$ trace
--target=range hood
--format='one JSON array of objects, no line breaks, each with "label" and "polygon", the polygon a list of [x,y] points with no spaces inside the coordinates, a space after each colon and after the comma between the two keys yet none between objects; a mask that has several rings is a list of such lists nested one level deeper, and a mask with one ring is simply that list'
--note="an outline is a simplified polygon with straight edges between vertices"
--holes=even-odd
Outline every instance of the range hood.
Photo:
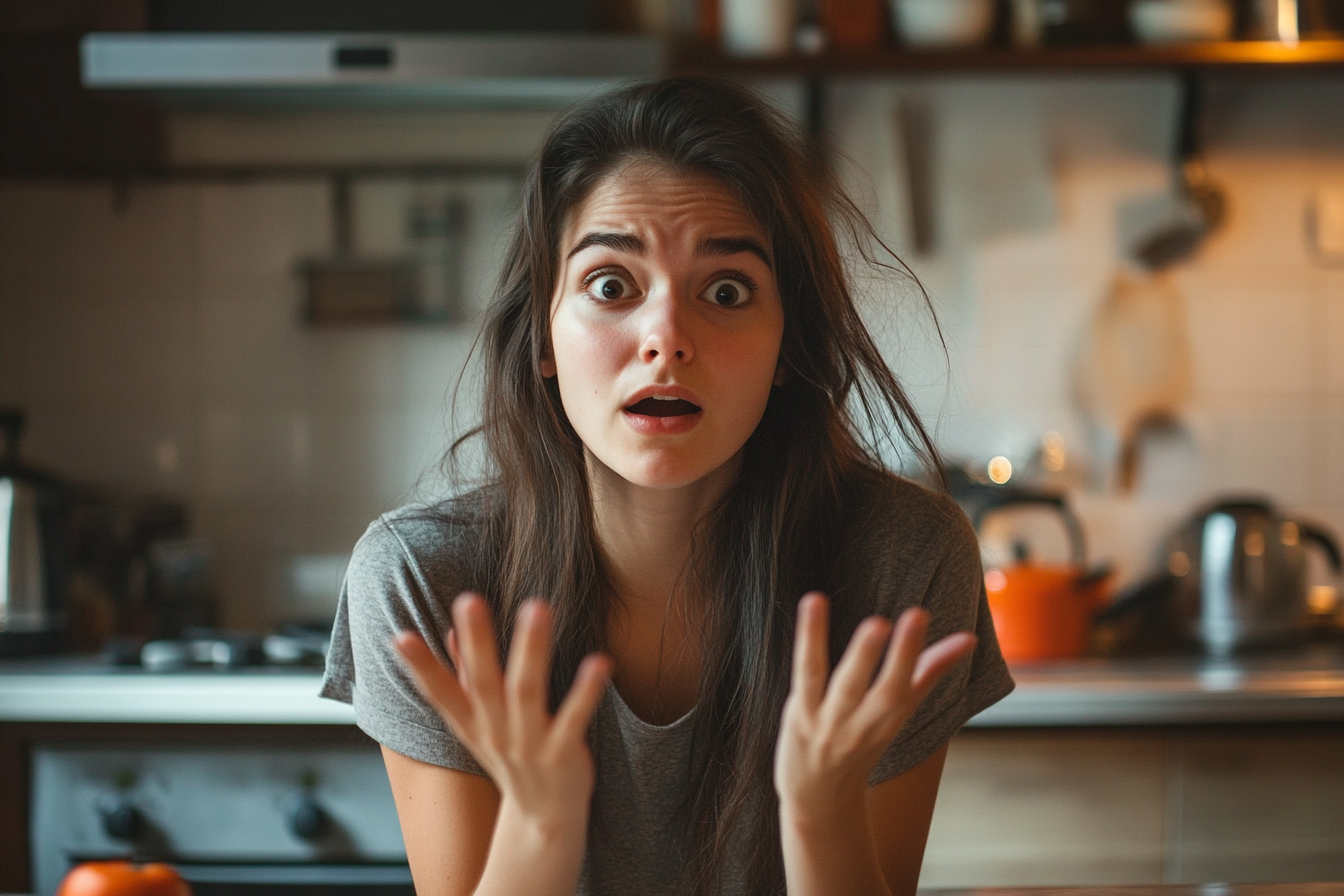
[{"label": "range hood", "polygon": [[91,33],[81,43],[82,82],[88,89],[149,90],[172,100],[253,104],[410,103],[562,104],[622,82],[656,76],[664,70],[663,44],[653,37],[586,33],[326,33]]}]

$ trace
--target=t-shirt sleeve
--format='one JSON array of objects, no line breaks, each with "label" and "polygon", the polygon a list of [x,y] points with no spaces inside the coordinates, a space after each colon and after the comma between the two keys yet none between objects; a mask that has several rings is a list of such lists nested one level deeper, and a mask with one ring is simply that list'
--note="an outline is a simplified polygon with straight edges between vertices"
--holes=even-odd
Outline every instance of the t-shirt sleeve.
[{"label": "t-shirt sleeve", "polygon": [[930,614],[929,644],[958,631],[970,631],[979,638],[973,652],[938,683],[878,761],[867,782],[871,787],[911,769],[938,751],[968,720],[1012,692],[1014,684],[999,648],[988,607],[977,539],[969,522],[950,499],[939,499],[939,519],[945,521],[923,545],[920,559],[928,562],[932,571],[916,599],[896,600],[899,608],[921,603]]},{"label": "t-shirt sleeve", "polygon": [[484,770],[418,692],[410,673],[393,647],[393,637],[403,629],[418,632],[443,662],[448,663],[443,641],[447,628],[449,603],[454,595],[435,592],[394,523],[384,518],[374,522],[355,547],[340,594],[320,696],[353,704],[358,727],[380,744],[400,754],[431,764],[485,776]]}]

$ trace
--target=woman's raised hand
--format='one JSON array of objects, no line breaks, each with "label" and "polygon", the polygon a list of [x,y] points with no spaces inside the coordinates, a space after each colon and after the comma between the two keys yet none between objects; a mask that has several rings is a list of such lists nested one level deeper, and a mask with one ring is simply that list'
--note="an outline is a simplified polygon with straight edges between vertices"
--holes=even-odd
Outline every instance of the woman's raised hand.
[{"label": "woman's raised hand", "polygon": [[869,617],[859,625],[829,681],[828,602],[820,593],[805,594],[799,605],[790,692],[785,705],[775,759],[774,778],[783,811],[800,814],[852,812],[857,798],[861,803],[868,776],[883,753],[936,683],[975,647],[976,637],[964,632],[951,635],[924,649],[929,614],[920,607],[906,610],[895,625],[880,617]]},{"label": "woman's raised hand", "polygon": [[412,671],[420,691],[490,776],[501,794],[501,815],[553,831],[556,825],[584,832],[594,780],[593,761],[585,733],[611,670],[610,658],[592,654],[581,662],[571,689],[553,717],[548,708],[551,613],[544,601],[527,600],[519,610],[505,671],[501,671],[490,614],[483,598],[465,593],[452,604],[453,629],[447,643],[456,671],[439,662],[419,635],[402,631],[395,646]]}]

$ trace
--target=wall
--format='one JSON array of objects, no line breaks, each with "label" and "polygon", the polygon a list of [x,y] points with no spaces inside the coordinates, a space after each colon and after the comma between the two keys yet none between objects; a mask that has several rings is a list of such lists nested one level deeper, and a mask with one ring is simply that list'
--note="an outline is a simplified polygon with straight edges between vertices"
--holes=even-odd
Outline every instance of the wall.
[{"label": "wall", "polygon": [[[1046,430],[1061,432],[1096,554],[1116,558],[1131,576],[1141,569],[1161,528],[1206,495],[1253,488],[1344,528],[1344,268],[1326,266],[1309,253],[1303,221],[1313,190],[1344,186],[1344,82],[1299,78],[1211,85],[1210,169],[1231,197],[1231,217],[1198,258],[1171,276],[1188,334],[1194,391],[1180,409],[1181,429],[1167,444],[1154,443],[1134,496],[1118,498],[1112,485],[1115,444],[1077,406],[1071,372],[1078,347],[1119,266],[1120,208],[1165,189],[1175,83],[1157,76],[847,82],[835,88],[833,123],[861,204],[926,287],[949,343],[945,360],[917,292],[907,280],[863,279],[864,308],[880,341],[950,454],[980,462],[997,453],[1027,463]],[[371,517],[410,496],[442,488],[432,468],[456,424],[448,413],[450,390],[474,335],[471,327],[313,331],[301,325],[296,259],[324,253],[330,244],[327,189],[317,182],[133,186],[121,204],[109,186],[11,182],[0,185],[0,403],[21,403],[32,414],[27,456],[74,477],[123,489],[177,494],[190,500],[198,529],[212,540],[228,624],[257,627],[316,609],[292,582],[294,556],[345,553]],[[403,113],[182,114],[173,119],[173,152],[184,162],[527,157],[549,118],[540,113]],[[365,252],[394,252],[402,245],[404,199],[416,191],[464,191],[477,223],[469,256],[471,294],[478,307],[488,295],[514,195],[508,181],[481,179],[459,184],[365,183],[356,190],[358,243]],[[921,258],[912,252],[896,106],[916,100],[929,110],[935,149],[939,251]]]}]

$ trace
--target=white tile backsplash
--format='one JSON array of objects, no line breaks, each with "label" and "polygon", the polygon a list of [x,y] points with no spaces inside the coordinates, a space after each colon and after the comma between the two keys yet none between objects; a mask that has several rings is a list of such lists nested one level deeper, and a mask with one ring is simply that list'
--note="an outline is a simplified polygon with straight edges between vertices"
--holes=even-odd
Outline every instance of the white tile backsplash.
[{"label": "white tile backsplash", "polygon": [[[198,246],[202,281],[207,284],[239,276],[283,278],[291,290],[297,259],[312,255],[326,255],[331,249],[330,207],[331,189],[319,179],[296,182],[260,182],[237,184],[207,184],[200,187],[200,238]],[[226,295],[215,295],[216,300],[227,299]]]},{"label": "white tile backsplash", "polygon": [[396,112],[370,110],[359,112],[189,113],[172,116],[168,130],[168,153],[174,163],[195,165],[376,163],[437,161],[442,159],[522,163],[530,157],[554,115],[543,111],[484,111],[407,110]]},{"label": "white tile backsplash", "polygon": [[1329,394],[1337,396],[1344,395],[1344,270],[1322,271],[1317,287],[1321,310],[1322,339],[1325,345],[1323,362],[1325,383],[1324,387]]},{"label": "white tile backsplash", "polygon": [[[228,624],[258,627],[322,604],[293,586],[294,558],[343,556],[372,518],[408,496],[441,490],[437,464],[452,435],[475,423],[476,382],[467,378],[454,419],[451,393],[475,334],[475,326],[314,331],[303,324],[297,261],[331,251],[330,189],[317,179],[133,187],[120,205],[106,185],[0,184],[0,400],[30,409],[28,456],[75,478],[188,498],[198,529],[213,545]],[[946,357],[910,282],[864,281],[859,291],[873,333],[950,455],[981,460],[1000,453],[1025,461],[1050,429],[1061,433],[1083,482],[1111,481],[1111,458],[1080,410],[1072,385],[1073,357],[1121,262],[1125,206],[1168,190],[1177,93],[1173,77],[1101,76],[850,80],[835,87],[831,121],[850,164],[847,178],[881,235],[900,250],[909,245],[906,183],[893,104],[916,97],[935,113],[941,246],[934,255],[907,258],[928,290],[948,341]],[[1318,187],[1344,182],[1344,114],[1337,77],[1258,82],[1213,80],[1209,103],[1209,170],[1229,196],[1229,221],[1173,279],[1187,311],[1196,383],[1179,432],[1145,442],[1146,467],[1133,496],[1085,490],[1077,497],[1096,559],[1114,559],[1127,576],[1142,573],[1160,533],[1196,502],[1225,491],[1257,491],[1344,527],[1344,269],[1324,267],[1306,248],[1305,205]],[[544,112],[179,113],[171,122],[172,154],[184,165],[526,159],[550,120]],[[462,195],[470,208],[465,294],[477,319],[494,285],[517,192],[508,179],[480,177],[458,181],[389,179],[355,184],[356,244],[361,251],[389,256],[408,252],[407,207],[414,197]]]},{"label": "white tile backsplash", "polygon": [[1219,492],[1261,493],[1291,507],[1313,501],[1313,409],[1309,400],[1299,396],[1268,398],[1242,396],[1229,405],[1212,410],[1211,438],[1204,447],[1212,489]]},{"label": "white tile backsplash", "polygon": [[1314,271],[1278,265],[1272,266],[1202,267],[1183,272],[1175,283],[1186,299],[1189,315],[1197,393],[1206,396],[1310,395],[1314,387],[1313,350],[1316,328],[1313,318],[1317,300]]}]

